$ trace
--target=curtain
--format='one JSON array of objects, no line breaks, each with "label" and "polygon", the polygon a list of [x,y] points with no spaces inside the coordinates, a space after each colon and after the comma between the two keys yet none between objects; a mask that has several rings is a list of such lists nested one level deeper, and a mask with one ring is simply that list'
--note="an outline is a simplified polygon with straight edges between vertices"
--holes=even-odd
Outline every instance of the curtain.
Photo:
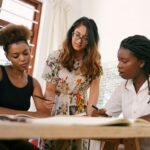
[{"label": "curtain", "polygon": [[51,23],[50,28],[51,30],[50,35],[51,33],[50,37],[49,46],[50,50],[48,51],[56,50],[60,48],[65,37],[69,26],[69,21],[70,23],[69,19],[70,5],[64,0],[51,0],[51,4],[52,8],[51,13],[53,13],[49,16],[51,16],[50,20],[51,18]]}]

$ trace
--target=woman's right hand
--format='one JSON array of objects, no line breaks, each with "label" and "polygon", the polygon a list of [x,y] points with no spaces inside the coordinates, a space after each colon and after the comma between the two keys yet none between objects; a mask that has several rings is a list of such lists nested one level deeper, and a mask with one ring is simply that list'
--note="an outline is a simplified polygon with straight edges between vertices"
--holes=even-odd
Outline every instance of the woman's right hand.
[{"label": "woman's right hand", "polygon": [[108,115],[107,116],[106,111],[103,107],[103,109],[96,110],[96,109],[93,110],[91,116],[95,116],[94,117],[100,116],[107,117]]},{"label": "woman's right hand", "polygon": [[50,109],[50,111],[51,111],[55,103],[55,99],[56,85],[51,83],[46,83],[46,89],[45,94],[45,98],[49,100],[47,101],[45,101],[44,104],[46,108]]}]

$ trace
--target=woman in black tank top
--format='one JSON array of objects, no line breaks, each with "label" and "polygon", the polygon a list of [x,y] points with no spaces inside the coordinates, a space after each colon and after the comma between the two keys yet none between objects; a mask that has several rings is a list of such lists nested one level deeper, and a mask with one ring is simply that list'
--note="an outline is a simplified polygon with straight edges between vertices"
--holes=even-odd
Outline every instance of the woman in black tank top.
[{"label": "woman in black tank top", "polygon": [[[22,25],[18,25],[10,24],[4,28],[0,30],[0,45],[3,46],[7,59],[11,62],[11,65],[5,66],[0,66],[0,114],[9,114],[13,115],[18,114],[25,114],[30,115],[36,117],[45,117],[49,116],[49,111],[45,106],[42,100],[36,97],[33,97],[33,98],[37,112],[29,112],[28,110],[30,107],[30,100],[33,95],[37,95],[43,97],[41,87],[38,81],[27,74],[28,69],[30,61],[30,51],[29,46],[27,40],[29,40],[31,36],[31,31],[26,27]],[[35,149],[39,149],[28,142],[21,140],[9,140],[7,141],[0,141],[0,149],[3,150],[7,149],[8,150],[19,150],[25,148],[26,150]]]}]

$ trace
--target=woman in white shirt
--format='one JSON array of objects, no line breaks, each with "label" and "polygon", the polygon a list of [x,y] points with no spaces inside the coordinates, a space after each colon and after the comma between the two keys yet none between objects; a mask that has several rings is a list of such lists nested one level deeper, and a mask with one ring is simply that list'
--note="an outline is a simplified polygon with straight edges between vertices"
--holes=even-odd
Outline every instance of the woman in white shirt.
[{"label": "woman in white shirt", "polygon": [[[93,113],[93,116],[105,115],[106,116],[119,116],[121,112],[122,113],[124,118],[133,119],[141,117],[145,118],[149,120],[150,116],[150,40],[144,36],[140,35],[136,35],[128,37],[121,42],[120,47],[118,51],[118,69],[120,76],[124,79],[126,80],[121,83],[121,84],[115,91],[108,102],[105,106],[101,111],[96,111],[96,109]],[[143,139],[141,140],[140,141],[140,146],[141,150],[148,150],[150,147],[150,139]]]}]

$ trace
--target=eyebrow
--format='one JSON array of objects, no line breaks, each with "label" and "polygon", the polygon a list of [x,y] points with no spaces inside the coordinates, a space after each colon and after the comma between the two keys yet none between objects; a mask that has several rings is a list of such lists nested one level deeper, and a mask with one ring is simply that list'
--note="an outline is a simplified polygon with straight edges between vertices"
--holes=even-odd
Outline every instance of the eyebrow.
[{"label": "eyebrow", "polygon": [[[19,52],[16,52],[12,53],[12,55],[16,55],[21,54]],[[22,53],[27,52],[28,52],[28,49],[27,48],[23,50]]]},{"label": "eyebrow", "polygon": [[[74,31],[74,33],[76,33],[80,35],[82,34],[78,31]],[[87,37],[89,35],[87,34],[83,35],[81,36],[83,37]]]}]

